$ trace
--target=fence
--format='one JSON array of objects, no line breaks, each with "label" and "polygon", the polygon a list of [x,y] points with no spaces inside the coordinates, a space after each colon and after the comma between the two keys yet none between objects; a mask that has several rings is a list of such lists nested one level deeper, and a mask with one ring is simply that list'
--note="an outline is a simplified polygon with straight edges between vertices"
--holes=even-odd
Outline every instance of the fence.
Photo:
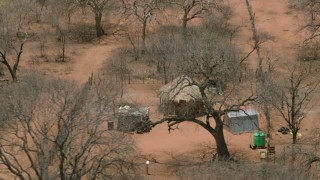
[{"label": "fence", "polygon": [[114,75],[108,75],[108,78],[113,81],[119,82],[122,81],[127,84],[163,84],[162,80],[157,79],[159,78],[142,77],[133,77],[129,74],[124,76]]},{"label": "fence", "polygon": [[122,82],[125,84],[163,84],[163,80],[156,76],[155,77],[155,73],[152,71],[146,71],[142,73],[141,72],[137,73],[102,73],[92,73],[88,78],[88,82],[91,86],[93,84],[94,80],[103,78],[107,78],[112,81],[117,82]]}]

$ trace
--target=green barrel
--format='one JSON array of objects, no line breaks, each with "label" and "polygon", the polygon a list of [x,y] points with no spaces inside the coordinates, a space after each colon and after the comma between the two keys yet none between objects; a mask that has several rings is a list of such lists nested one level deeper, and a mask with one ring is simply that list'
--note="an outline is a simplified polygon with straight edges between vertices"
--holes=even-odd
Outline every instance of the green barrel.
[{"label": "green barrel", "polygon": [[259,144],[259,133],[254,133],[254,138],[253,139],[255,147],[256,146],[259,146],[256,144]]},{"label": "green barrel", "polygon": [[254,145],[258,147],[265,147],[265,135],[262,131],[261,133],[254,133]]}]

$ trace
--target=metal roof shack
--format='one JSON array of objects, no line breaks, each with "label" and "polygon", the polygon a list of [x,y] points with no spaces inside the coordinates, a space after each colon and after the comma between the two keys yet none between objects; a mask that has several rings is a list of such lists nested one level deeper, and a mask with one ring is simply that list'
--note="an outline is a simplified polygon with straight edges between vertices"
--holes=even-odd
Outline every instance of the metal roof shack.
[{"label": "metal roof shack", "polygon": [[234,134],[238,134],[248,132],[258,132],[259,128],[258,117],[259,114],[258,113],[255,109],[247,109],[249,110],[244,110],[228,112],[225,117],[224,119],[226,124],[228,125],[230,131]]}]

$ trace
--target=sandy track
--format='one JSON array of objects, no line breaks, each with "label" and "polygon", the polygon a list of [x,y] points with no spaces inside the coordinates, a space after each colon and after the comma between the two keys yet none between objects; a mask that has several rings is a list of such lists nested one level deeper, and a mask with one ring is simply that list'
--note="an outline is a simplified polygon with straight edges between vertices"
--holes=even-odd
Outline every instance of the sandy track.
[{"label": "sandy track", "polygon": [[[278,57],[279,55],[279,61],[292,60],[294,56],[296,44],[299,40],[297,33],[298,22],[294,11],[288,9],[287,1],[272,0],[266,1],[252,0],[253,6],[255,13],[257,29],[260,31],[266,32],[273,37],[271,41],[263,45],[264,47],[271,48]],[[191,123],[182,123],[179,130],[175,131],[170,134],[168,133],[166,124],[160,125],[153,129],[150,133],[133,135],[137,142],[138,149],[145,154],[155,154],[160,155],[166,152],[182,153],[194,150],[200,143],[211,142],[214,146],[214,140],[205,130]],[[111,59],[116,49],[121,46],[121,43],[110,40],[101,40],[107,44],[97,43],[89,46],[85,46],[74,55],[72,65],[72,71],[66,76],[80,83],[86,82],[91,73],[96,72],[101,68],[103,64]],[[252,35],[250,29],[249,17],[244,0],[230,0],[230,4],[234,7],[235,14],[232,21],[238,25],[243,25],[238,38],[239,46],[247,48],[244,50],[251,50],[252,43],[250,39]],[[126,96],[144,106],[150,106],[152,119],[155,120],[160,116],[157,112],[158,99],[155,94],[153,88],[146,85],[133,85],[126,88]],[[248,133],[237,135],[233,135],[225,130],[226,140],[231,152],[243,153],[253,161],[259,161],[259,155],[257,151],[253,151],[249,149],[249,145],[252,141],[252,134]],[[318,119],[320,109],[318,105],[303,123],[303,136],[320,121]],[[274,132],[274,136],[277,152],[281,143],[291,143],[291,138],[289,135],[285,136],[278,133]],[[277,124],[273,127],[275,132],[278,128],[278,125],[283,122],[279,117],[273,117]],[[254,53],[250,60],[255,61]],[[150,179],[162,179],[159,177],[149,178]]]},{"label": "sandy track", "polygon": [[114,52],[120,45],[114,44],[110,44],[104,45],[98,44],[82,51],[74,60],[74,64],[73,70],[68,76],[80,83],[83,83],[87,81],[89,76],[93,73],[95,73],[102,67],[104,63],[111,59]]}]

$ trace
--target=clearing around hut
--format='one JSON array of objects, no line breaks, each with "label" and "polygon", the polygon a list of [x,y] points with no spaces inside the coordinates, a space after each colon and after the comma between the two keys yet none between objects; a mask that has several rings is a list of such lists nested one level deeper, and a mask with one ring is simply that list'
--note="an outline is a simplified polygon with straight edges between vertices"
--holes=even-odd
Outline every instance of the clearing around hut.
[{"label": "clearing around hut", "polygon": [[0,179],[173,179],[284,179],[320,179],[320,79],[319,42],[320,2],[304,0],[265,1],[251,0],[122,0],[1,0],[0,5],[0,112]]}]

